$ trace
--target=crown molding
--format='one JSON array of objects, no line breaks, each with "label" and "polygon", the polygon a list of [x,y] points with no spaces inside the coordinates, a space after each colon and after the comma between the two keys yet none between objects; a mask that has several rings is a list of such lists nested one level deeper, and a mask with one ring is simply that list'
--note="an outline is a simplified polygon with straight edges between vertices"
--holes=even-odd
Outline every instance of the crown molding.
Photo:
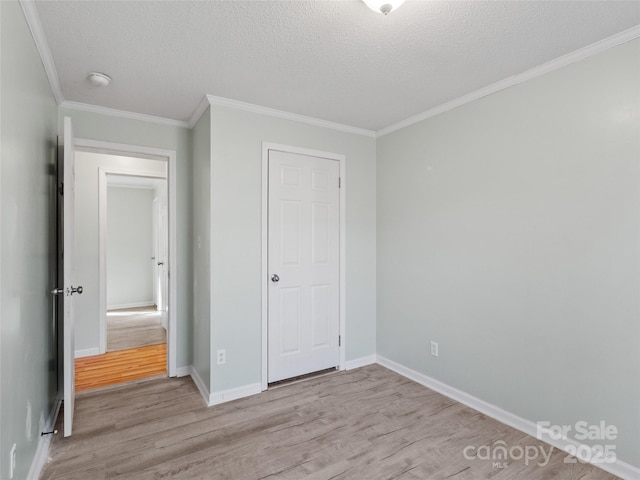
[{"label": "crown molding", "polygon": [[212,95],[206,95],[209,104],[227,107],[250,112],[275,117],[298,122],[326,128],[343,132],[375,138],[376,132],[369,130],[306,116],[284,111],[261,106],[214,96]]},{"label": "crown molding", "polygon": [[622,44],[640,37],[640,26],[636,26],[587,46],[574,51],[521,73],[502,80],[463,96],[430,109],[420,114],[408,118],[377,131],[376,138],[387,134],[409,126],[466,104],[537,77],[553,71]]},{"label": "crown molding", "polygon": [[71,101],[64,101],[58,106],[65,108],[78,111],[82,111],[110,116],[135,120],[159,124],[169,126],[185,128],[190,128],[187,122],[161,117],[115,109],[94,105]]},{"label": "crown molding", "polygon": [[42,26],[37,9],[33,0],[20,0],[20,4],[26,19],[29,28],[42,62],[52,90],[56,102],[59,106],[64,100],[62,91],[54,61],[45,35]]},{"label": "crown molding", "polygon": [[210,103],[207,95],[204,95],[200,102],[192,114],[190,118],[187,123],[189,128],[193,128],[200,119],[206,110],[210,105]]}]

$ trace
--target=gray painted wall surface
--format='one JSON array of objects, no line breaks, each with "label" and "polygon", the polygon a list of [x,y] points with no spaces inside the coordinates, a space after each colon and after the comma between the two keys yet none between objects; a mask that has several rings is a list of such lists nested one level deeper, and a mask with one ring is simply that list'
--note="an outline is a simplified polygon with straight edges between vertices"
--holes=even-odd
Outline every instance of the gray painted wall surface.
[{"label": "gray painted wall surface", "polygon": [[[636,40],[540,77],[385,136],[378,139],[378,353],[532,421],[571,425],[581,420],[596,424],[602,420],[618,427],[617,454],[621,460],[640,467],[640,252],[639,164],[640,158],[640,40]],[[436,359],[429,354],[429,340],[439,341],[440,355]]]},{"label": "gray painted wall surface", "polygon": [[[376,198],[375,139],[220,106],[211,106],[212,149],[211,154],[212,201],[211,222],[212,242],[211,265],[211,337],[212,391],[219,391],[260,382],[261,376],[261,171],[263,141],[331,152],[346,155],[346,289],[347,293],[346,330],[347,360],[375,354],[376,316],[375,293],[376,253],[375,244],[376,220]],[[215,365],[215,352],[219,349],[226,349],[226,365]]]},{"label": "gray painted wall surface", "polygon": [[58,128],[62,130],[63,116],[71,116],[76,137],[81,138],[175,150],[177,157],[176,191],[177,207],[177,272],[173,272],[171,279],[177,280],[178,300],[177,312],[178,318],[177,359],[178,367],[191,365],[192,337],[192,282],[191,215],[192,195],[191,191],[192,179],[190,133],[188,129],[143,121],[122,118],[60,107],[58,110],[59,118]]},{"label": "gray painted wall surface", "polygon": [[211,347],[210,334],[211,330],[210,259],[210,244],[211,240],[210,229],[211,167],[211,136],[210,109],[207,109],[192,130],[193,168],[193,273],[193,309],[194,313],[193,336],[193,365],[205,386],[209,391],[211,383]]},{"label": "gray painted wall surface", "polygon": [[1,84],[0,95],[1,138],[0,185],[0,379],[0,479],[9,478],[9,454],[12,444],[17,444],[15,479],[25,479],[31,465],[45,420],[49,416],[56,397],[56,350],[50,290],[54,287],[55,257],[55,181],[53,174],[56,156],[57,107],[39,56],[19,4],[14,1],[2,1],[0,5]]},{"label": "gray painted wall surface", "polygon": [[124,305],[141,304],[153,304],[154,294],[153,264],[151,259],[154,255],[153,241],[154,237],[152,224],[153,204],[155,193],[153,189],[117,187],[109,186],[107,190],[107,307],[112,308]]}]

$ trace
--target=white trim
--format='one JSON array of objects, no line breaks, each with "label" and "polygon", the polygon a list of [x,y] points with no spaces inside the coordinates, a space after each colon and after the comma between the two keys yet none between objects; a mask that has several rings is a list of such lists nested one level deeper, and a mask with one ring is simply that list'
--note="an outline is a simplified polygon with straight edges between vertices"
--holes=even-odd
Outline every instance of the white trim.
[{"label": "white trim", "polygon": [[[381,356],[377,355],[377,363],[403,376],[486,415],[500,422],[536,438],[538,433],[538,427],[533,421],[523,418],[446,384],[440,381]],[[620,460],[617,460],[613,463],[599,463],[594,466],[625,479],[632,480],[640,478],[640,469]],[[566,452],[568,448],[576,449],[582,444],[572,439],[564,439],[556,440],[544,435],[540,440]],[[595,451],[593,457],[598,458]]]},{"label": "white trim", "polygon": [[191,365],[187,366],[177,367],[176,372],[176,377],[180,378],[181,377],[190,376],[193,368]]},{"label": "white trim", "polygon": [[144,307],[148,307],[155,306],[154,300],[142,302],[124,304],[108,305],[106,311],[112,310],[127,309]]},{"label": "white trim", "polygon": [[37,9],[33,0],[19,0],[32,36],[44,67],[47,76],[56,102],[59,106],[64,100],[63,95],[59,79],[53,58],[45,35],[42,26]]},{"label": "white trim", "polygon": [[[76,138],[76,150],[115,155],[123,155],[133,157],[168,161],[167,189],[169,212],[169,296],[167,358],[168,377],[176,377],[178,322],[177,314],[178,308],[177,281],[177,226],[176,151],[143,146],[116,143]],[[100,297],[100,312],[106,312],[106,295],[101,288]],[[100,266],[103,276],[106,271],[105,257],[101,245],[100,258]],[[144,172],[134,172],[124,172],[125,175],[144,176]],[[103,246],[105,241],[104,232],[100,232],[100,238]],[[103,186],[106,193],[106,174]],[[106,278],[101,277],[100,282],[106,282]],[[158,178],[158,174],[154,173],[149,175]],[[108,169],[109,173],[120,173]],[[101,320],[106,316],[102,313]],[[102,183],[99,181],[99,190]]]},{"label": "white trim", "polygon": [[206,110],[210,105],[210,103],[207,95],[204,95],[200,102],[192,114],[187,124],[189,128],[193,128],[200,119]]},{"label": "white trim", "polygon": [[131,157],[161,160],[173,159],[176,151],[172,150],[163,149],[152,147],[124,144],[90,139],[76,138],[75,141],[76,148],[85,151],[96,153],[101,153],[113,155],[129,156]]},{"label": "white trim", "polygon": [[640,37],[640,25],[624,31],[569,53],[516,75],[507,78],[445,103],[386,127],[378,131],[375,136],[379,137],[417,123],[484,97],[524,82],[558,69],[622,44]]},{"label": "white trim", "polygon": [[330,129],[347,133],[365,136],[375,138],[376,134],[374,131],[311,117],[257,105],[224,98],[211,95],[207,95],[206,97],[211,105],[216,105],[250,112],[284,119]]},{"label": "white trim", "polygon": [[[106,317],[108,309],[127,308],[132,308],[143,306],[153,305],[153,302],[142,302],[139,304],[117,305],[111,306],[107,305],[107,230],[107,192],[108,184],[107,175],[113,175],[143,177],[149,178],[166,179],[166,177],[155,172],[146,172],[141,170],[137,170],[133,167],[117,169],[98,167],[98,212],[99,234],[98,238],[99,262],[99,346],[101,355],[106,353],[106,347],[107,341],[106,336]],[[156,160],[167,162],[166,158]]]},{"label": "white trim", "polygon": [[182,368],[181,373],[185,371],[184,369],[189,368],[189,374],[194,382],[207,406],[211,406],[210,399],[210,394],[208,389],[204,383],[198,372],[195,367],[191,366]]},{"label": "white trim", "polygon": [[80,358],[94,356],[99,355],[104,353],[106,352],[101,352],[99,347],[91,347],[93,348],[81,349],[75,350],[74,354],[74,358]]},{"label": "white trim", "polygon": [[376,354],[362,357],[351,360],[345,361],[345,370],[350,370],[358,368],[377,363],[377,357]]},{"label": "white trim", "polygon": [[157,186],[153,185],[140,185],[123,183],[119,183],[116,181],[111,181],[111,179],[108,183],[108,187],[123,188],[129,189],[150,190],[155,191]]},{"label": "white trim", "polygon": [[99,349],[101,354],[106,353],[106,314],[108,309],[106,296],[107,282],[106,264],[107,258],[106,246],[107,244],[107,192],[108,184],[105,171],[99,167],[98,176],[98,227],[99,273],[99,300],[98,304],[99,312]]},{"label": "white trim", "polygon": [[212,392],[209,398],[208,406],[212,406],[250,396],[258,394],[262,392],[261,383],[255,383],[217,392]]},{"label": "white trim", "polygon": [[340,271],[339,276],[340,287],[339,294],[340,298],[339,313],[340,317],[339,330],[341,341],[339,352],[339,370],[345,370],[346,366],[346,346],[347,342],[346,329],[346,232],[346,192],[347,188],[346,167],[346,157],[338,154],[340,167],[340,181],[339,198],[340,204],[339,243]]},{"label": "white trim", "polygon": [[341,187],[339,191],[340,199],[339,251],[340,261],[339,314],[340,318],[339,325],[339,332],[342,341],[339,350],[339,370],[345,370],[346,340],[346,184],[346,156],[339,154],[267,142],[262,142],[262,205],[261,228],[261,277],[262,307],[261,311],[262,327],[262,354],[261,387],[265,391],[268,387],[268,272],[268,167],[269,151],[272,150],[334,160],[338,161],[340,166]]},{"label": "white trim", "polygon": [[[36,451],[26,478],[26,480],[38,480],[43,467],[47,461],[51,442],[54,434],[49,434],[47,435],[41,435],[39,439]],[[48,432],[53,430],[55,426],[62,402],[62,398],[57,398],[54,402],[46,422],[42,427],[43,430]]]},{"label": "white trim", "polygon": [[188,123],[183,121],[162,117],[152,115],[133,112],[95,105],[72,101],[63,101],[58,103],[60,107],[78,111],[82,111],[109,116],[159,124],[169,126],[185,128],[190,128]]},{"label": "white trim", "polygon": [[262,142],[262,176],[261,187],[262,191],[261,208],[261,293],[261,388],[263,391],[268,389],[268,282],[268,196],[268,183],[269,179],[268,168],[268,161],[269,149],[268,144]]}]

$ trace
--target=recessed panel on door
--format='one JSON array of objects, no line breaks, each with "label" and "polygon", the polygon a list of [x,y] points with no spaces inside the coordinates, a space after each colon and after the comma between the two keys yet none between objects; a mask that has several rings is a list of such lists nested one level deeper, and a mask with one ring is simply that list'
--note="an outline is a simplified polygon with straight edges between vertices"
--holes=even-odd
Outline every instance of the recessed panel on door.
[{"label": "recessed panel on door", "polygon": [[294,287],[280,289],[281,317],[281,354],[299,353],[300,349],[300,331],[301,307],[300,288]]},{"label": "recessed panel on door", "polygon": [[282,265],[292,266],[300,264],[301,245],[301,202],[297,201],[283,200],[280,203],[281,214],[280,215],[281,220],[280,227],[281,231],[280,235],[281,253],[281,259]]},{"label": "recessed panel on door", "polygon": [[330,204],[326,203],[320,203],[316,202],[311,205],[311,241],[312,255],[311,262],[314,264],[327,264],[330,260],[330,227],[329,223],[330,219]]},{"label": "recessed panel on door", "polygon": [[311,287],[311,311],[312,327],[311,331],[312,337],[311,345],[313,349],[330,346],[331,324],[331,297],[330,285],[316,285]]}]

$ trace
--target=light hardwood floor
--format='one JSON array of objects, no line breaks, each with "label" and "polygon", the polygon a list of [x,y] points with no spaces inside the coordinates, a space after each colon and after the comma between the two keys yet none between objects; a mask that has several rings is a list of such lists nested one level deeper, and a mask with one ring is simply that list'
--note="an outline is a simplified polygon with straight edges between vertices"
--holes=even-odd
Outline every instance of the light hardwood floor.
[{"label": "light hardwood floor", "polygon": [[130,382],[141,379],[161,375],[166,375],[166,343],[110,352],[100,355],[75,359],[75,390],[79,392],[117,384]]},{"label": "light hardwood floor", "polygon": [[103,392],[84,394],[76,399],[74,435],[66,440],[58,434],[52,442],[51,461],[43,470],[41,480],[131,480],[192,479],[196,480],[319,479],[401,479],[405,480],[448,479],[460,480],[493,478],[499,480],[557,479],[564,480],[607,480],[616,478],[590,465],[562,463],[566,455],[555,449],[548,466],[526,465],[524,460],[508,460],[508,468],[494,468],[490,460],[466,460],[463,455],[464,447],[490,445],[501,440],[509,446],[538,446],[548,451],[549,446],[377,365],[340,372],[270,389],[262,394],[213,407],[207,409],[190,378],[156,380]]},{"label": "light hardwood floor", "polygon": [[107,352],[129,349],[136,347],[166,343],[166,332],[161,323],[162,314],[153,307],[136,308],[119,310],[111,310],[107,312]]}]

